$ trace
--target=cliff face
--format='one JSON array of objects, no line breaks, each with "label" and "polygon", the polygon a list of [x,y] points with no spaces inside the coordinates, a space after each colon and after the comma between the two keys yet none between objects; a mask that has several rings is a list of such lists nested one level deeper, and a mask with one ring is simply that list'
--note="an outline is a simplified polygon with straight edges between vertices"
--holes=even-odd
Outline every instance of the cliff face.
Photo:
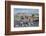
[{"label": "cliff face", "polygon": [[19,13],[15,15],[14,18],[15,20],[20,21],[20,20],[24,21],[33,22],[35,20],[39,20],[39,15],[38,14],[36,15],[35,13],[33,17],[32,14],[26,13]]},{"label": "cliff face", "polygon": [[27,27],[32,26],[36,26],[37,25],[38,27],[39,21],[39,16],[35,14],[23,13],[19,13],[15,15],[14,18],[14,23],[16,27],[26,27],[29,26]]}]

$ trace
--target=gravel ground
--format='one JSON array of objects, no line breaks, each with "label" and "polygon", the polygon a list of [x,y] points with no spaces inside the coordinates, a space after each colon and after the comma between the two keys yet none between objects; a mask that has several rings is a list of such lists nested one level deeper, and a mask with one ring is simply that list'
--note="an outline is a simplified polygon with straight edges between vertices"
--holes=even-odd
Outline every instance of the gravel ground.
[{"label": "gravel ground", "polygon": [[14,27],[35,27],[39,26],[39,21],[35,21],[31,23],[29,22],[28,22],[24,21],[26,22],[14,20]]}]

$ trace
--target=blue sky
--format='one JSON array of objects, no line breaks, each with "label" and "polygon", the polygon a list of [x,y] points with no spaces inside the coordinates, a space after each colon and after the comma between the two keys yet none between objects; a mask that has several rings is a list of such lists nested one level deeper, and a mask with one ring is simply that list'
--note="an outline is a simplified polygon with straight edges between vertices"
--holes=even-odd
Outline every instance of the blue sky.
[{"label": "blue sky", "polygon": [[32,9],[20,8],[14,8],[14,14],[21,13],[39,13],[39,9]]}]

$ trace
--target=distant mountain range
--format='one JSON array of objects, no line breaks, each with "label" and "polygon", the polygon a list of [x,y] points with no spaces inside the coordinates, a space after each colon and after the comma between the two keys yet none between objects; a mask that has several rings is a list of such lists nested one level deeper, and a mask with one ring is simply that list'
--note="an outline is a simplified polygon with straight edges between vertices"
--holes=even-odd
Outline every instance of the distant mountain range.
[{"label": "distant mountain range", "polygon": [[[33,15],[31,14],[38,15],[40,14],[38,13],[16,13],[19,14],[28,14]],[[16,15],[16,14],[15,13],[15,15]]]},{"label": "distant mountain range", "polygon": [[39,14],[38,13],[19,13],[15,14],[15,16],[21,14],[29,16],[33,16],[31,15],[33,14],[37,17],[39,17]]}]

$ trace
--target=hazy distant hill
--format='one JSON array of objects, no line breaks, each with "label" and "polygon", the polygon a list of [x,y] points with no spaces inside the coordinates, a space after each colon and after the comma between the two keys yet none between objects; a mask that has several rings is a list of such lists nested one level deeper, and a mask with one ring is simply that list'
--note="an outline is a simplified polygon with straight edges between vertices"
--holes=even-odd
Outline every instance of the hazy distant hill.
[{"label": "hazy distant hill", "polygon": [[39,17],[39,14],[37,13],[19,13],[15,14],[15,16],[21,14],[23,14],[24,16],[24,14],[28,16],[31,16],[33,14],[38,17]]}]

